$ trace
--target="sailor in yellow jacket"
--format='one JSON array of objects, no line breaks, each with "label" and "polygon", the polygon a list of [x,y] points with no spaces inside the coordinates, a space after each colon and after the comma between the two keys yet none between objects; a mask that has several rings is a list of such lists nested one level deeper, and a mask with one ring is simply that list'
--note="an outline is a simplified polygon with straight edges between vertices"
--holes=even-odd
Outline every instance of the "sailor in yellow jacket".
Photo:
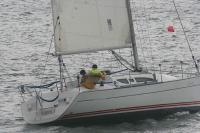
[{"label": "sailor in yellow jacket", "polygon": [[105,79],[105,73],[103,71],[99,70],[97,65],[95,64],[93,65],[91,71],[90,69],[88,74],[93,77],[98,77],[100,79]]},{"label": "sailor in yellow jacket", "polygon": [[85,71],[86,70],[81,70],[80,74],[82,75],[81,82],[81,86],[82,86],[89,89],[94,89],[96,85],[96,83],[105,79],[105,75],[106,75],[103,71],[99,70],[96,64],[93,65],[91,71],[90,69],[87,75]]}]

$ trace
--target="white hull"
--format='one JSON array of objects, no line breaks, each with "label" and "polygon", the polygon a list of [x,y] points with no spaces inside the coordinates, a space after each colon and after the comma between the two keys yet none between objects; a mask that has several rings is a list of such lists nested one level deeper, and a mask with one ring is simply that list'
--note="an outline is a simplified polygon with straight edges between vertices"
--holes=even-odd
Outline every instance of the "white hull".
[{"label": "white hull", "polygon": [[[79,92],[79,88],[67,91],[62,92],[57,100],[53,102],[49,103],[43,101],[42,103],[43,109],[37,102],[37,109],[36,106],[36,99],[31,99],[26,102],[22,103],[22,111],[24,118],[28,123],[33,124],[38,124],[45,123],[54,122],[58,120],[68,120],[80,118],[87,118],[97,116],[125,113],[156,110],[186,107],[200,107],[200,77],[187,79],[172,81],[161,83],[128,87],[124,87],[112,89],[108,89],[110,86],[106,85],[100,90],[84,90],[84,89]],[[42,96],[50,99],[56,95],[56,92],[50,92]]]}]

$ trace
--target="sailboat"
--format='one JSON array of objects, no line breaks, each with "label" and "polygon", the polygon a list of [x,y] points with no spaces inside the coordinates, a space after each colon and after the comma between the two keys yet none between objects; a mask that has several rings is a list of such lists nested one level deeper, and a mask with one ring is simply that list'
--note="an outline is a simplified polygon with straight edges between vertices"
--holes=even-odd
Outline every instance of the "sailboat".
[{"label": "sailboat", "polygon": [[[72,121],[88,119],[97,119],[101,118],[105,119],[114,118],[122,119],[124,117],[129,117],[135,114],[142,112],[146,113],[154,111],[187,110],[196,110],[200,109],[200,81],[199,72],[192,77],[179,79],[176,77],[160,73],[151,73],[144,70],[140,67],[137,50],[133,23],[132,18],[130,2],[129,0],[52,0],[55,47],[55,55],[58,59],[60,68],[60,80],[48,84],[37,86],[31,86],[23,85],[19,87],[20,93],[23,99],[21,106],[22,115],[25,121],[30,124],[42,124],[61,121],[71,122]],[[107,50],[111,52],[117,59],[127,63],[130,67],[117,72],[106,72],[106,78],[99,83],[96,83],[92,90],[80,85],[80,76],[77,76],[77,80],[68,82],[63,76],[63,67],[65,67],[62,56]],[[120,49],[122,48],[132,48],[134,56],[134,65],[131,64],[115,52],[115,49]],[[127,74],[119,74],[123,71],[127,71]],[[52,88],[43,91],[43,88],[48,88]]]}]

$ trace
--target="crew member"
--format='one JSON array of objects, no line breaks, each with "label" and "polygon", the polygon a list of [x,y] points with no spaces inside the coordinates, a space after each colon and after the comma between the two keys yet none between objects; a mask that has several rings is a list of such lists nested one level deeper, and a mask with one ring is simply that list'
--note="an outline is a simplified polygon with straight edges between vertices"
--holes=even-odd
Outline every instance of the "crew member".
[{"label": "crew member", "polygon": [[85,70],[81,70],[80,73],[81,77],[82,75],[80,85],[85,88],[90,89],[94,89],[96,85],[96,83],[92,80],[91,79],[88,75]]},{"label": "crew member", "polygon": [[105,79],[105,73],[103,71],[99,70],[97,65],[95,64],[93,65],[91,70],[89,70],[89,75],[92,76],[102,78],[104,77]]}]

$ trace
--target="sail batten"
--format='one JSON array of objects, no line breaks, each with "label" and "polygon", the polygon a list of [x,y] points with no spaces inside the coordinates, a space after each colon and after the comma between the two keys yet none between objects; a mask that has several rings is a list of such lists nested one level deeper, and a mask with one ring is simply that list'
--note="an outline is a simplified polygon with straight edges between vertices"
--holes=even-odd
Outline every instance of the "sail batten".
[{"label": "sail batten", "polygon": [[55,44],[56,54],[62,55],[65,54],[71,54],[78,53],[91,52],[105,50],[123,48],[130,47],[131,42],[129,28],[128,16],[126,6],[126,0],[52,0],[54,24],[59,15],[59,25],[55,32]]}]

